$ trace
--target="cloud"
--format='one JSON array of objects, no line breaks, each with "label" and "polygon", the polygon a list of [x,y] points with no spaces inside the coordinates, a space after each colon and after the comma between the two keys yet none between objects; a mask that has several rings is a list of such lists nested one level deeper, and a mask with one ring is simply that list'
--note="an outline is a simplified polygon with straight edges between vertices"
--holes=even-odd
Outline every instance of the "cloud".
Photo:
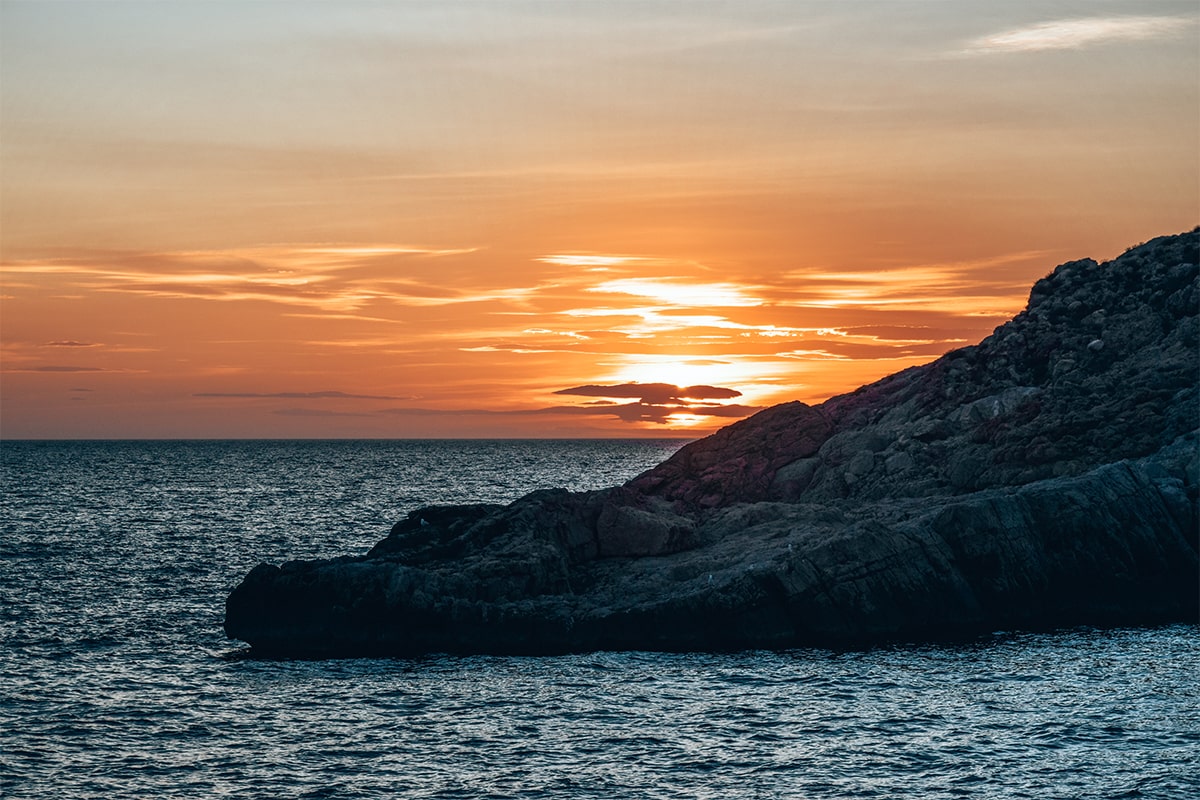
[{"label": "cloud", "polygon": [[678,416],[726,418],[742,418],[761,409],[758,407],[735,404],[713,404],[678,406],[639,402],[632,403],[603,405],[589,404],[581,406],[562,406],[542,410],[545,412],[594,416],[612,416],[626,422],[649,422],[657,424],[667,424],[677,421]]},{"label": "cloud", "polygon": [[327,410],[296,408],[287,408],[273,411],[272,414],[283,416],[316,417],[326,418],[329,417],[361,417],[370,416],[369,414],[350,412],[338,412]]},{"label": "cloud", "polygon": [[1117,41],[1145,40],[1173,35],[1194,24],[1195,19],[1178,16],[1114,16],[1055,20],[1012,29],[976,38],[968,43],[963,54],[983,54],[1075,49]]},{"label": "cloud", "polygon": [[761,306],[763,301],[746,293],[745,287],[731,283],[703,283],[684,278],[641,279],[636,277],[608,281],[589,288],[589,292],[621,294],[652,299],[670,306],[694,308],[729,307]]},{"label": "cloud", "polygon": [[40,259],[4,263],[5,273],[38,276],[57,276],[63,289],[136,295],[156,298],[267,302],[302,307],[316,311],[350,313],[372,304],[418,307],[492,301],[521,303],[535,289],[482,287],[449,288],[429,282],[393,277],[399,258],[404,265],[423,259],[465,256],[475,252],[476,248],[434,249],[394,245],[295,245],[219,250],[159,252],[141,251],[86,251]]},{"label": "cloud", "polygon": [[742,418],[758,411],[761,407],[736,404],[679,406],[660,405],[636,402],[620,404],[587,404],[576,406],[554,406],[531,409],[517,409],[507,410],[485,409],[396,408],[380,410],[382,414],[410,416],[598,416],[614,417],[626,422],[651,422],[657,424],[668,424],[676,421],[678,417]]},{"label": "cloud", "polygon": [[556,391],[555,394],[610,398],[638,398],[642,403],[658,405],[667,404],[684,404],[689,400],[704,400],[727,399],[741,396],[741,392],[729,388],[700,385],[684,387],[663,383],[627,383],[615,385],[584,385]]},{"label": "cloud", "polygon": [[320,246],[295,248],[294,252],[298,254],[311,254],[321,256],[332,256],[341,257],[353,262],[363,257],[394,255],[421,256],[432,257],[467,254],[477,252],[478,248],[433,249],[418,247],[390,245],[343,245],[339,246]]},{"label": "cloud", "polygon": [[441,409],[422,407],[394,408],[381,410],[383,414],[414,416],[575,416],[614,417],[628,423],[650,422],[656,424],[678,423],[684,417],[694,422],[703,418],[741,418],[760,410],[759,406],[725,403],[696,403],[695,400],[721,400],[742,396],[740,391],[723,387],[703,386],[680,387],[668,384],[643,384],[631,383],[610,386],[588,385],[558,391],[554,394],[609,398],[637,398],[635,402],[621,403],[606,399],[575,405],[562,405],[528,409]]},{"label": "cloud", "polygon": [[534,259],[540,262],[563,266],[579,267],[608,268],[628,264],[634,262],[641,262],[649,260],[641,257],[616,255],[576,254],[556,254],[541,257]]},{"label": "cloud", "polygon": [[834,353],[824,349],[799,349],[778,353],[777,356],[785,358],[795,358],[805,360],[835,360],[848,361],[853,360],[850,356],[841,354]]},{"label": "cloud", "polygon": [[377,400],[403,400],[412,398],[396,396],[384,396],[353,394],[337,391],[321,391],[317,392],[283,392],[265,393],[243,392],[210,392],[194,393],[193,397],[216,398],[263,398],[286,399],[354,399]]},{"label": "cloud", "polygon": [[76,347],[80,347],[84,348],[89,347],[95,347],[100,346],[99,343],[89,342],[83,342],[72,340],[57,340],[53,341],[47,342],[42,346],[49,347],[67,347],[71,348]]},{"label": "cloud", "polygon": [[[588,384],[560,390],[554,394],[598,398],[604,399],[575,406],[554,407],[554,413],[611,416],[630,423],[649,422],[656,424],[678,423],[685,419],[696,420],[704,418],[740,418],[753,413],[758,407],[739,404],[700,402],[727,400],[742,396],[741,392],[731,388],[706,385],[681,386],[664,383],[641,383],[632,382],[612,385]],[[637,399],[632,403],[620,403],[611,401],[628,398]]]},{"label": "cloud", "polygon": [[44,366],[29,367],[17,369],[5,370],[7,372],[27,372],[50,373],[68,373],[91,372],[104,372],[109,371],[105,369],[94,367],[57,365],[48,365]]}]

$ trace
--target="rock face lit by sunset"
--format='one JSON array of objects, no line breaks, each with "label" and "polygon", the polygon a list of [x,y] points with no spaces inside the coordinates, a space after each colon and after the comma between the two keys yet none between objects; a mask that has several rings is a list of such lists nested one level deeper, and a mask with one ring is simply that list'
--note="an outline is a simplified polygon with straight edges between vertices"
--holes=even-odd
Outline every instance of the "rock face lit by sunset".
[{"label": "rock face lit by sunset", "polygon": [[724,3],[3,3],[0,7],[1,434],[7,438],[698,436],[776,402],[821,400],[983,338],[1025,305],[1029,285],[1063,261],[1085,256],[1109,260],[1130,244],[1200,222],[1200,16],[1194,2]]}]

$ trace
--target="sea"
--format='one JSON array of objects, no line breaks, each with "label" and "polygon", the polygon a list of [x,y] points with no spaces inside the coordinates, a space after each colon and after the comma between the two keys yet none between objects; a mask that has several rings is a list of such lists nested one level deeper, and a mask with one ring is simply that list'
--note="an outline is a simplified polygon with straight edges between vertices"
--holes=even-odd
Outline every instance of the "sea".
[{"label": "sea", "polygon": [[1200,628],[1193,624],[1112,630],[996,631],[973,642],[839,651],[812,649],[710,653],[601,652],[551,657],[469,657],[438,655],[409,659],[257,660],[222,633],[225,596],[256,563],[363,553],[411,510],[434,503],[510,501],[534,489],[555,486],[579,490],[615,485],[664,460],[683,443],[676,440],[504,441],[5,441],[0,454],[0,798],[984,798],[1200,798]]}]

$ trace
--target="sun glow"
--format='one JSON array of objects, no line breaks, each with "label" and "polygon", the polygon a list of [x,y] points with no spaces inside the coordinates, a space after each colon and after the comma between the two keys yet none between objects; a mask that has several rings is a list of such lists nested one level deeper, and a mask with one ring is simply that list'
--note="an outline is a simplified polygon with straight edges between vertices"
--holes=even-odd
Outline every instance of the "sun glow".
[{"label": "sun glow", "polygon": [[605,381],[616,383],[667,383],[679,386],[695,386],[702,385],[732,387],[742,392],[742,396],[735,400],[739,403],[752,403],[764,393],[755,388],[765,378],[760,365],[737,358],[712,359],[643,354],[631,354],[622,357],[622,363],[605,377]]},{"label": "sun glow", "polygon": [[616,382],[644,383],[665,382],[680,386],[699,385],[730,385],[750,377],[743,365],[731,361],[697,363],[677,357],[636,354],[625,357],[625,362],[606,379]]},{"label": "sun glow", "polygon": [[649,298],[672,306],[697,308],[714,307],[745,307],[762,305],[762,300],[748,295],[741,286],[729,283],[698,283],[679,278],[654,280],[631,278],[611,280],[590,288],[590,292],[620,294]]},{"label": "sun glow", "polygon": [[641,262],[647,260],[640,257],[617,255],[570,254],[559,254],[540,257],[535,260],[540,262],[562,266],[581,267],[608,268],[636,262]]},{"label": "sun glow", "polygon": [[685,428],[695,427],[712,424],[712,418],[686,413],[678,412],[667,415],[668,424]]}]

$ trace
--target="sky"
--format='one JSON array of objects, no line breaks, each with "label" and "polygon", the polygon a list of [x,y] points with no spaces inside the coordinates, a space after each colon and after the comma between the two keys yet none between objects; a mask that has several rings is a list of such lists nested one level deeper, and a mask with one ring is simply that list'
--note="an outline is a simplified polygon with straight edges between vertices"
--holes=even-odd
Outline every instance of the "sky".
[{"label": "sky", "polygon": [[355,438],[700,436],[776,402],[817,402],[983,338],[1024,306],[1031,283],[1065,260],[1111,258],[1137,243],[1200,223],[1200,9],[1194,1],[954,2],[887,0],[508,2],[88,2],[0,0],[0,436],[7,438]]}]

